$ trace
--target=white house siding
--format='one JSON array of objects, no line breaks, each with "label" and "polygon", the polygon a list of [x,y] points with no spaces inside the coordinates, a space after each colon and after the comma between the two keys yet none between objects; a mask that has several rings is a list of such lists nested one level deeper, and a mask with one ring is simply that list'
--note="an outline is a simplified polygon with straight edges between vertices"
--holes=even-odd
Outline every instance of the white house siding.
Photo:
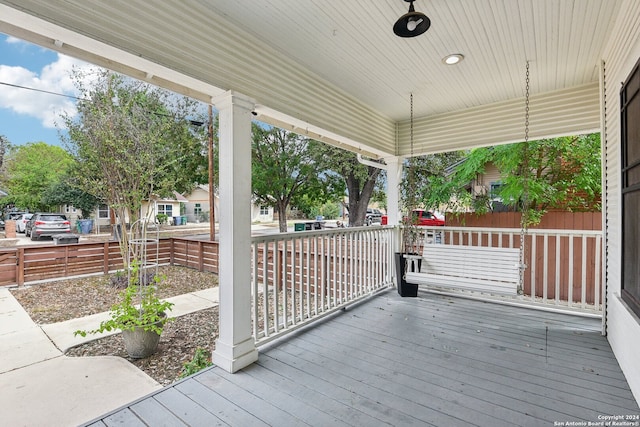
[{"label": "white house siding", "polygon": [[196,204],[200,204],[203,213],[210,213],[209,192],[202,188],[198,187],[190,194],[185,196],[188,201],[185,205],[186,209],[186,213],[188,220],[193,222],[197,222],[201,219],[196,216],[194,211]]},{"label": "white house siding", "polygon": [[476,180],[474,188],[475,194],[484,194],[490,191],[492,183],[497,183],[501,182],[501,178],[500,173],[497,167],[492,163],[486,163],[484,173],[478,175],[478,179]]},{"label": "white house siding", "polygon": [[632,68],[640,57],[640,3],[636,0],[626,0],[621,8],[621,12],[614,27],[616,31],[611,35],[604,53],[604,96],[602,104],[605,111],[605,127],[603,135],[605,181],[603,191],[605,196],[606,246],[607,319],[607,335],[612,348],[628,381],[636,400],[640,401],[640,365],[637,360],[640,353],[640,319],[629,311],[621,300],[621,221],[620,126],[620,103],[619,99],[620,83],[625,81]]},{"label": "white house siding", "polygon": [[157,200],[149,202],[143,202],[141,208],[141,218],[148,218],[154,221],[157,214],[157,204],[167,205],[171,205],[172,213],[171,217],[180,216],[180,202],[173,200]]}]

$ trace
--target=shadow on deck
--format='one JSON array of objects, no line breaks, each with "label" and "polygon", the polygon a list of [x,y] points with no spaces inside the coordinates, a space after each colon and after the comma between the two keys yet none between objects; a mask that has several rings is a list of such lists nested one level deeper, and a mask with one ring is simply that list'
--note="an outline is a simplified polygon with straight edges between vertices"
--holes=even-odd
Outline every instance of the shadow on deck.
[{"label": "shadow on deck", "polygon": [[419,298],[401,298],[394,292],[387,292],[309,329],[261,350],[259,362],[234,375],[213,367],[95,421],[94,426],[114,425],[241,426],[349,425],[354,426],[394,425],[473,426],[541,426],[584,421],[598,422],[611,415],[639,416],[640,411],[607,341],[600,333],[600,320],[481,302],[420,292]]}]

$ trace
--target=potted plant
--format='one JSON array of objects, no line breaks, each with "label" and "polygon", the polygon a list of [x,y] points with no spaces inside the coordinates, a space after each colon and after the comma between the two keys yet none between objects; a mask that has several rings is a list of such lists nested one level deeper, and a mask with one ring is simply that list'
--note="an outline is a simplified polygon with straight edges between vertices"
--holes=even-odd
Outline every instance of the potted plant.
[{"label": "potted plant", "polygon": [[167,215],[163,213],[160,213],[156,215],[156,219],[158,223],[158,224],[163,225],[167,223],[168,217]]},{"label": "potted plant", "polygon": [[[128,355],[132,358],[144,358],[156,353],[160,337],[165,324],[170,320],[166,313],[172,309],[173,303],[166,301],[162,301],[157,297],[156,290],[161,278],[155,274],[152,280],[146,280],[136,274],[131,274],[132,279],[126,289],[122,292],[120,301],[112,306],[110,312],[110,319],[101,322],[98,328],[89,331],[81,330],[75,331],[74,335],[85,336],[89,334],[101,333],[106,331],[121,330]],[[134,262],[132,269],[135,273],[139,269]]]}]

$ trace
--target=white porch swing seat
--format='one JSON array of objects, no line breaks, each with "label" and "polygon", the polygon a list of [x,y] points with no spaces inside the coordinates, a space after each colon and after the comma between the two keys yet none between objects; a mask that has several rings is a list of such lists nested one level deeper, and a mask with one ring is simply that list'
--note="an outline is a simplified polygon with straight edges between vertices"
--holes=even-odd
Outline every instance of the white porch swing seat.
[{"label": "white porch swing seat", "polygon": [[[414,255],[404,255],[409,264],[414,263],[414,269],[408,268],[405,274],[406,282],[430,287],[463,290],[502,295],[518,295],[520,284],[520,250],[516,248],[483,247],[442,244],[424,244],[422,256]],[[418,261],[420,265],[419,272],[417,267]]]},{"label": "white porch swing seat", "polygon": [[[525,235],[527,231],[527,220],[523,209],[521,220],[520,248],[489,247],[428,243],[425,236],[422,256],[405,255],[408,264],[405,269],[405,279],[407,283],[453,289],[514,296],[522,293],[524,288],[525,252]],[[529,140],[529,101],[530,95],[529,60],[526,67],[525,124],[525,150],[524,169],[528,169],[527,149]],[[528,199],[528,177],[525,177],[523,192],[524,206]]]}]

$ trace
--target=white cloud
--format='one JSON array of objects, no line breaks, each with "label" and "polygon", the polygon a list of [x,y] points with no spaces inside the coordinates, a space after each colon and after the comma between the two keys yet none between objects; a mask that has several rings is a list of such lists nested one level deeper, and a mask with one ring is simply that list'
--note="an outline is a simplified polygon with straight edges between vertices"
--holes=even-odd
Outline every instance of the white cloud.
[{"label": "white cloud", "polygon": [[[75,100],[69,97],[50,94],[38,91],[46,91],[61,94],[75,96],[76,92],[70,73],[73,67],[90,68],[91,66],[83,62],[58,53],[57,60],[47,65],[38,73],[19,66],[12,66],[0,65],[0,82],[18,86],[32,88],[38,90],[30,90],[12,86],[4,85],[0,91],[0,108],[10,109],[16,113],[29,115],[40,120],[43,126],[49,128],[56,128],[56,123],[61,124],[60,114],[65,112],[75,116]],[[16,42],[9,38],[6,42]]]},{"label": "white cloud", "polygon": [[18,38],[11,36],[7,36],[6,41],[6,43],[13,44],[25,43],[24,41]]}]

